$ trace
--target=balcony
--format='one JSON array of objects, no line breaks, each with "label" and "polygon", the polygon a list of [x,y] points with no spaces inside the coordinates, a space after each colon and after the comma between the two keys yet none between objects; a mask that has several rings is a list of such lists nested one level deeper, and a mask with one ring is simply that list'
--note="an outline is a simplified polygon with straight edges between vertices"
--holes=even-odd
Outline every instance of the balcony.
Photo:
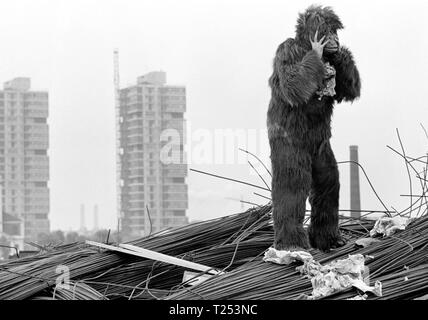
[{"label": "balcony", "polygon": [[162,171],[163,176],[166,177],[186,177],[187,175],[187,165],[185,164],[177,164],[173,165],[169,165],[163,166]]},{"label": "balcony", "polygon": [[141,113],[140,117],[141,115],[142,117],[142,107],[141,103],[135,103],[128,105],[128,106],[126,110],[127,115],[128,114],[135,113]]},{"label": "balcony", "polygon": [[28,149],[48,149],[49,147],[49,142],[46,140],[32,140],[24,143],[24,147]]},{"label": "balcony", "polygon": [[49,189],[47,188],[26,188],[25,191],[26,200],[24,201],[27,201],[27,196],[29,200],[32,197],[34,197],[46,199],[49,199]]},{"label": "balcony", "polygon": [[130,170],[127,172],[124,173],[126,174],[128,179],[136,178],[139,177],[143,177],[144,175],[144,170]]},{"label": "balcony", "polygon": [[45,213],[49,212],[49,205],[26,205],[24,208],[25,213],[33,213],[31,214],[40,213]]},{"label": "balcony", "polygon": [[28,124],[24,125],[24,130],[25,134],[36,134],[40,136],[48,136],[49,134],[49,128],[47,124]]},{"label": "balcony", "polygon": [[29,174],[33,173],[37,173],[41,171],[44,172],[48,172],[49,170],[49,165],[43,164],[41,165],[25,165],[24,167],[24,171]]},{"label": "balcony", "polygon": [[163,103],[162,110],[165,112],[180,113],[184,113],[186,110],[186,105],[181,103],[174,104],[172,103],[165,103],[164,105]]},{"label": "balcony", "polygon": [[164,209],[177,210],[184,210],[188,208],[188,201],[186,200],[180,201],[174,200],[176,201],[165,201],[165,199],[162,203]]},{"label": "balcony", "polygon": [[24,112],[24,116],[26,117],[35,118],[46,118],[50,115],[49,114],[47,106],[42,108],[38,106],[28,106]]},{"label": "balcony", "polygon": [[170,193],[168,194],[175,193],[187,193],[188,191],[188,186],[185,184],[179,184],[175,185],[171,185],[163,186],[163,193],[165,194]]},{"label": "balcony", "polygon": [[49,157],[45,155],[35,155],[31,156],[26,156],[24,162],[25,165],[32,166],[44,166],[48,167],[49,165]]},{"label": "balcony", "polygon": [[187,193],[183,193],[185,192],[181,193],[164,193],[163,196],[163,200],[166,201],[188,201],[188,197]]},{"label": "balcony", "polygon": [[44,207],[48,207],[49,205],[49,197],[26,197],[24,202],[26,206],[34,206],[39,207],[43,206]]},{"label": "balcony", "polygon": [[143,140],[142,134],[137,135],[128,137],[127,141],[127,145],[131,145],[140,144],[142,143],[142,138]]},{"label": "balcony", "polygon": [[24,179],[31,182],[38,181],[48,181],[49,179],[49,172],[46,170],[37,170],[37,174],[36,172],[32,173],[28,173],[24,174]]},{"label": "balcony", "polygon": [[162,128],[165,129],[176,129],[182,131],[185,125],[185,120],[181,119],[173,118],[168,119],[164,117],[164,118],[162,121]]}]

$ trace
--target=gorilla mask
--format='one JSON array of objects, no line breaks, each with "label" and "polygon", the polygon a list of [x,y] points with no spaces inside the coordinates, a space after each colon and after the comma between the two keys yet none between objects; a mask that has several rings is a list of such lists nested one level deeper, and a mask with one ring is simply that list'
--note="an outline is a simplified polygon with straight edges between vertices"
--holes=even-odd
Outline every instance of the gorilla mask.
[{"label": "gorilla mask", "polygon": [[324,36],[329,40],[323,50],[328,53],[336,52],[339,47],[339,40],[337,34],[337,30],[343,29],[343,26],[339,18],[330,7],[323,7],[312,5],[304,13],[300,13],[298,19],[296,29],[296,40],[299,44],[301,46],[309,50],[311,48],[310,39],[313,39],[316,31],[318,30],[318,39]]}]

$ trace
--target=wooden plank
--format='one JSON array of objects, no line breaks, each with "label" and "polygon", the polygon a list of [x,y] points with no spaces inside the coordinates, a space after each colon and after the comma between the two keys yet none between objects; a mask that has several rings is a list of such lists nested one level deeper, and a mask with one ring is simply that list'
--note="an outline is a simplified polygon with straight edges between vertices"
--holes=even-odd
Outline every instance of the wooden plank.
[{"label": "wooden plank", "polygon": [[210,267],[200,264],[189,261],[164,254],[151,250],[132,245],[128,244],[119,244],[119,247],[134,251],[139,253],[146,257],[146,258],[163,262],[195,270],[207,272],[213,274],[217,274],[218,271]]},{"label": "wooden plank", "polygon": [[186,268],[210,273],[211,274],[217,274],[218,271],[210,267],[200,264],[181,259],[171,256],[146,249],[131,245],[123,244],[119,244],[119,247],[96,242],[87,240],[86,243],[87,244],[99,247],[113,251],[119,252],[140,257],[172,264]]}]

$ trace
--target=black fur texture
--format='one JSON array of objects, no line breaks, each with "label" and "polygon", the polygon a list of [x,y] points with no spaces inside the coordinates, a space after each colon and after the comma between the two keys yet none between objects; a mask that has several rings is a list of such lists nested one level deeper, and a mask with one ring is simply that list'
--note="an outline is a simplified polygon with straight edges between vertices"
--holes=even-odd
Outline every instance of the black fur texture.
[{"label": "black fur texture", "polygon": [[[306,249],[310,246],[325,251],[345,244],[338,229],[339,175],[336,161],[330,145],[331,131],[330,125],[334,102],[352,101],[360,96],[360,80],[358,71],[351,53],[348,49],[341,45],[336,53],[324,53],[322,60],[311,48],[310,39],[318,28],[318,38],[331,32],[335,33],[344,26],[330,7],[312,6],[299,15],[295,38],[290,38],[278,46],[273,65],[273,73],[269,80],[271,91],[271,99],[267,116],[268,133],[271,150],[272,174],[272,195],[275,236],[274,248],[290,250]],[[320,99],[315,93],[321,86],[325,76],[324,62],[329,62],[336,70],[336,96],[324,96]],[[306,234],[303,225],[307,197],[311,203],[311,223]]]}]

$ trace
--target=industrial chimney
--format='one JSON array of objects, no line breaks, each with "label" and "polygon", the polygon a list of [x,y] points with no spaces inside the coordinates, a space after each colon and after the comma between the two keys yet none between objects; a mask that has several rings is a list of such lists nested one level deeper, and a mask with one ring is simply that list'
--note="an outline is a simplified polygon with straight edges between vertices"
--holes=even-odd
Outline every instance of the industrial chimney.
[{"label": "industrial chimney", "polygon": [[80,207],[80,233],[85,234],[86,232],[85,212],[85,208],[84,204],[81,204]]},{"label": "industrial chimney", "polygon": [[350,167],[350,201],[351,217],[360,218],[361,214],[360,194],[359,175],[359,168],[357,164],[358,162],[358,146],[354,145],[350,145],[350,162],[351,160]]},{"label": "industrial chimney", "polygon": [[93,209],[93,213],[94,225],[93,227],[94,231],[98,231],[99,228],[98,223],[98,206],[99,205],[95,204]]}]

